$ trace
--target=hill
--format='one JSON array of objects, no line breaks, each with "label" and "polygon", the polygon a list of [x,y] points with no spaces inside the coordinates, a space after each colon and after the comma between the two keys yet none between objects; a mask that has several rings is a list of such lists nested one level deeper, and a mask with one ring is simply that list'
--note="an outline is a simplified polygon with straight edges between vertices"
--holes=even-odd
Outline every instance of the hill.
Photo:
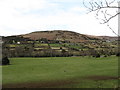
[{"label": "hill", "polygon": [[19,35],[13,36],[3,37],[3,42],[5,39],[5,41],[13,39],[16,39],[22,41],[26,40],[24,41],[29,40],[35,40],[44,39],[42,38],[49,40],[65,41],[73,42],[74,43],[85,42],[89,42],[91,40],[100,40],[109,41],[107,40],[112,41],[117,41],[118,39],[117,37],[105,36],[97,36],[89,35],[81,34],[76,32],[64,30],[55,30],[51,31],[39,31],[33,32],[26,34]]},{"label": "hill", "polygon": [[32,57],[40,57],[57,56],[84,56],[89,55],[95,56],[95,55],[99,56],[99,54],[102,55],[114,55],[117,53],[118,47],[117,37],[96,36],[81,34],[75,32],[69,31],[56,30],[54,31],[40,31],[34,32],[27,34],[20,35],[14,36],[3,37],[3,47],[2,47],[4,55],[6,55],[10,57]]},{"label": "hill", "polygon": [[58,40],[63,41],[78,42],[84,42],[90,40],[99,40],[100,38],[96,36],[93,36],[81,34],[71,31],[65,31],[59,30],[55,30],[53,31],[40,31],[34,32],[27,34],[21,35],[19,36],[23,36],[25,38],[29,38],[33,40],[37,40],[43,38],[45,38],[49,40]]},{"label": "hill", "polygon": [[114,41],[118,40],[118,37],[114,37],[106,36],[99,36],[99,38],[105,40]]}]

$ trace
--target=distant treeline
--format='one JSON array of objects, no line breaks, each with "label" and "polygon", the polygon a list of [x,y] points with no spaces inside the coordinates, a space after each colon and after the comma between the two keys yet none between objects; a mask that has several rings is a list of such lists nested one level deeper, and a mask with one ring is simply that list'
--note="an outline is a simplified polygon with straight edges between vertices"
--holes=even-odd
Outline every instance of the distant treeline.
[{"label": "distant treeline", "polygon": [[[79,56],[89,56],[98,57],[102,56],[106,57],[112,55],[120,56],[120,54],[118,52],[117,43],[115,42],[105,42],[96,40],[80,43],[71,43],[70,41],[66,41],[48,40],[46,38],[42,38],[38,40],[32,40],[28,38],[24,38],[19,36],[20,37],[14,36],[10,36],[12,37],[3,37],[3,41],[4,41],[2,45],[2,52],[3,56],[12,57],[62,57]],[[57,46],[57,49],[52,49],[55,48],[56,48]],[[53,45],[50,45],[51,44]]]},{"label": "distant treeline", "polygon": [[98,50],[92,49],[84,50],[80,50],[80,51],[72,49],[67,50],[60,48],[62,49],[57,50],[49,49],[51,48],[39,50],[33,50],[35,49],[31,46],[25,47],[20,46],[22,47],[15,47],[13,50],[9,48],[3,48],[2,52],[3,54],[4,55],[10,57],[62,57],[77,56],[90,56],[97,57],[104,56],[106,57],[112,55],[118,55],[120,54],[116,51],[118,50],[114,50],[114,51],[108,49],[104,50]]}]

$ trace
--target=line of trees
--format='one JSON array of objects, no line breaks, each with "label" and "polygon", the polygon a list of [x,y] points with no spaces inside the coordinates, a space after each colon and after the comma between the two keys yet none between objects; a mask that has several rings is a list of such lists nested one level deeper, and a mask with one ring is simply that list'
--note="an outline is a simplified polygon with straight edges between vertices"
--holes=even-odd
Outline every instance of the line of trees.
[{"label": "line of trees", "polygon": [[62,49],[58,50],[54,50],[50,48],[46,49],[38,50],[33,50],[35,49],[31,46],[32,47],[25,47],[19,46],[21,47],[16,47],[12,50],[11,50],[8,48],[3,48],[2,52],[3,54],[4,55],[10,57],[62,57],[77,56],[91,56],[95,57],[106,56],[115,55],[119,56],[119,54],[117,50],[117,48],[113,50],[107,49],[97,50],[93,48],[94,49],[82,50],[74,50],[70,49],[68,50]]}]

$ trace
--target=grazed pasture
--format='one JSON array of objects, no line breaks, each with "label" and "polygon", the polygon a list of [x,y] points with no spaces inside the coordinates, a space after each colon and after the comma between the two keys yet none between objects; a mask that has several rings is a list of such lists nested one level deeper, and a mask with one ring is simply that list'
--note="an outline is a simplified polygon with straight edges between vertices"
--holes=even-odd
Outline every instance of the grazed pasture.
[{"label": "grazed pasture", "polygon": [[39,58],[10,58],[11,64],[12,65],[2,66],[3,71],[2,76],[3,74],[3,88],[11,88],[9,87],[16,88],[25,88],[23,87],[30,88],[42,88],[46,87],[53,88],[94,88],[116,88],[118,85],[118,57],[114,56],[109,56],[111,57],[92,58],[94,57],[57,57]]}]

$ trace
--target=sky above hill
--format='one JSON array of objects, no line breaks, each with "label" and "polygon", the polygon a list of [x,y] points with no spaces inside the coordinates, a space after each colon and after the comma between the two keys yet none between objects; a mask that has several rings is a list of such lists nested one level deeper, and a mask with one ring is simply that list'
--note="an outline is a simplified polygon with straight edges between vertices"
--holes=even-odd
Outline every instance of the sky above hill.
[{"label": "sky above hill", "polygon": [[[115,34],[105,25],[99,23],[99,20],[96,20],[95,15],[96,14],[92,13],[87,14],[88,10],[84,7],[83,2],[83,0],[0,0],[0,35],[5,36],[15,35],[24,34],[36,31],[56,30],[68,30],[77,32],[82,34],[97,35],[101,36],[99,35],[115,36]],[[117,17],[112,20],[111,19],[110,25],[114,30],[117,34],[118,28],[118,21]],[[111,13],[113,13],[112,10]]]}]

